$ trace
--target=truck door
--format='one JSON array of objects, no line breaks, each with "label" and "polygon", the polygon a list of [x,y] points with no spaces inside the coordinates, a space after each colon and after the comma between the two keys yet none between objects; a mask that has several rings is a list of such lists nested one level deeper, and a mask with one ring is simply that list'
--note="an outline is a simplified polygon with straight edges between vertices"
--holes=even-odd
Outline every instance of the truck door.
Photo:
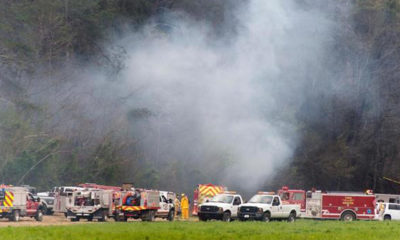
[{"label": "truck door", "polygon": [[274,218],[281,218],[283,214],[282,213],[282,207],[281,202],[279,198],[280,197],[274,197],[273,202],[272,200],[271,213],[271,217]]},{"label": "truck door", "polygon": [[238,209],[240,204],[241,206],[242,202],[242,201],[240,197],[238,196],[236,196],[233,201],[232,211],[232,215],[230,216],[235,217],[237,217]]},{"label": "truck door", "polygon": [[28,214],[28,215],[32,215],[32,214],[36,213],[37,205],[34,199],[32,194],[30,193],[28,193],[27,196],[26,206],[26,210]]}]

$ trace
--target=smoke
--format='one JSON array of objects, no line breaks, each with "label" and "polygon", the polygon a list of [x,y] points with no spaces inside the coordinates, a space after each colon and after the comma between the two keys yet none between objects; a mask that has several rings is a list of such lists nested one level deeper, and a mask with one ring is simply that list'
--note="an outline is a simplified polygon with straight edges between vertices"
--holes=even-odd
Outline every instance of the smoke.
[{"label": "smoke", "polygon": [[326,56],[332,25],[324,11],[312,4],[275,0],[252,0],[237,8],[231,23],[235,25],[235,33],[225,31],[223,26],[216,35],[207,23],[193,20],[181,13],[171,13],[163,20],[167,30],[158,28],[156,23],[151,22],[141,30],[118,41],[117,45],[123,46],[127,52],[125,66],[118,82],[122,92],[132,92],[125,107],[130,121],[130,133],[136,137],[143,155],[143,161],[147,161],[162,170],[163,163],[176,161],[199,170],[204,175],[194,176],[195,171],[187,173],[185,177],[190,184],[202,183],[197,181],[213,181],[229,186],[242,187],[255,190],[275,175],[276,169],[289,163],[297,143],[297,138],[295,114],[304,98],[304,92],[309,91],[325,72],[323,61]]}]

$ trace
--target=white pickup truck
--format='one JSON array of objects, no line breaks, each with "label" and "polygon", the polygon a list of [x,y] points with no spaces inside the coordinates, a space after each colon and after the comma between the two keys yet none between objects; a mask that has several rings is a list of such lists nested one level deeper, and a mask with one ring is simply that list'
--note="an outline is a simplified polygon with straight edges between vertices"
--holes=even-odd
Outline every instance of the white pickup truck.
[{"label": "white pickup truck", "polygon": [[290,204],[283,204],[279,196],[268,193],[260,192],[253,196],[246,204],[242,204],[239,209],[238,216],[240,221],[253,220],[259,220],[263,221],[268,222],[272,219],[286,219],[290,222],[294,222],[296,218],[300,216],[300,205]]},{"label": "white pickup truck", "polygon": [[239,206],[243,203],[242,197],[238,194],[225,192],[221,194],[215,195],[210,201],[206,202],[199,206],[198,216],[200,221],[205,221],[215,219],[224,221],[229,222],[233,219],[237,219],[238,215],[238,210]]}]

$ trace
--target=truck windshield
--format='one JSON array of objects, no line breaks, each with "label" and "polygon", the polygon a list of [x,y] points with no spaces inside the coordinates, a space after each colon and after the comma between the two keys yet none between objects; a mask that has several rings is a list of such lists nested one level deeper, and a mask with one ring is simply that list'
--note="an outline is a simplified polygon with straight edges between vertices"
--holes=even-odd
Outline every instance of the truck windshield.
[{"label": "truck windshield", "polygon": [[217,195],[213,197],[210,201],[211,202],[229,203],[231,203],[233,199],[233,196],[229,195]]},{"label": "truck windshield", "polygon": [[271,204],[273,198],[272,196],[260,195],[256,195],[252,197],[249,201],[249,203],[258,203]]}]

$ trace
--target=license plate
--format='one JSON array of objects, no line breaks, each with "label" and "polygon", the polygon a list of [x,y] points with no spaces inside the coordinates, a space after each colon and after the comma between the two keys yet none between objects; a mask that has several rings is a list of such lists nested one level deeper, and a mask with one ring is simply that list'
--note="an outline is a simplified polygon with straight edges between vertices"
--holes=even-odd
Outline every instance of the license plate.
[{"label": "license plate", "polygon": [[244,215],[244,218],[249,218],[249,215]]}]

